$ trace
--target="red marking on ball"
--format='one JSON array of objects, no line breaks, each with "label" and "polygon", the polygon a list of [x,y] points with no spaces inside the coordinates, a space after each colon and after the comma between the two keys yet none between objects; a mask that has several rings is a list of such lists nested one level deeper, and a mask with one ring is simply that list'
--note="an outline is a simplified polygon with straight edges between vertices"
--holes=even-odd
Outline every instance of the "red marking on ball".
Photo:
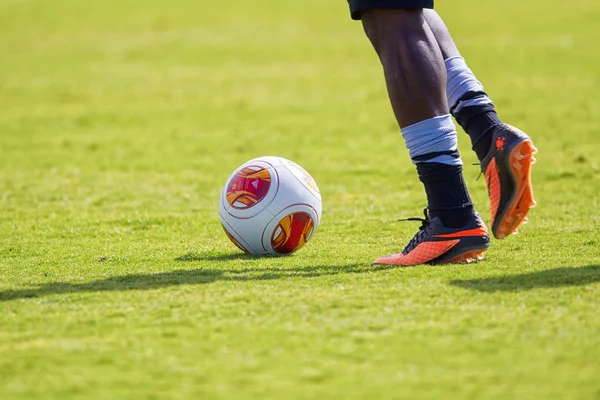
[{"label": "red marking on ball", "polygon": [[279,223],[272,234],[271,243],[275,251],[282,254],[289,254],[301,248],[309,239],[314,229],[314,222],[310,215],[304,212],[296,212],[284,217]]},{"label": "red marking on ball", "polygon": [[247,209],[252,207],[264,199],[268,193],[271,183],[271,176],[268,170],[259,166],[249,166],[239,170],[231,180],[227,188],[226,198],[229,204],[236,209]]}]

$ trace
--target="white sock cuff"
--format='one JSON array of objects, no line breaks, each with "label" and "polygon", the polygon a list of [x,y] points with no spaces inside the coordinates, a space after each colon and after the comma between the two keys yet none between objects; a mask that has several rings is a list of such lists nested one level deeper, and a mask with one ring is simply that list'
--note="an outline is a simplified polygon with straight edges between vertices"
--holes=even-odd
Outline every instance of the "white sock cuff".
[{"label": "white sock cuff", "polygon": [[401,129],[410,156],[414,164],[419,163],[414,158],[424,155],[435,153],[442,153],[435,158],[427,160],[427,162],[437,162],[452,165],[462,165],[462,160],[450,154],[458,150],[458,140],[456,128],[450,114],[442,116],[434,117],[417,123]]},{"label": "white sock cuff", "polygon": [[[453,57],[445,60],[445,64],[447,72],[447,85],[446,92],[449,106],[451,110],[457,107],[462,96],[469,92],[484,92],[484,87],[476,78],[465,62],[464,58],[460,57]],[[488,99],[490,104],[491,100]]]},{"label": "white sock cuff", "polygon": [[467,68],[466,62],[464,58],[460,56],[456,56],[447,59],[444,61],[446,68],[447,72],[448,71],[454,68],[464,67]]}]

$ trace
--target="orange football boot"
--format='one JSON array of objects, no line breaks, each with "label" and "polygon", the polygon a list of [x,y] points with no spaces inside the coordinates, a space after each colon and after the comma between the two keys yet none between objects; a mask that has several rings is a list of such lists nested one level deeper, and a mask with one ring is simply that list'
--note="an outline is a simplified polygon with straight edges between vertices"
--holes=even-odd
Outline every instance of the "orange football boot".
[{"label": "orange football boot", "polygon": [[491,216],[491,229],[494,236],[498,239],[503,239],[512,233],[517,233],[517,229],[520,224],[527,221],[527,215],[530,209],[536,205],[533,195],[531,180],[531,166],[536,161],[534,155],[538,152],[531,139],[524,133],[516,128],[509,125],[502,124],[493,128],[492,146],[488,154],[481,162],[482,171],[485,175],[490,200]]},{"label": "orange football boot", "polygon": [[479,216],[475,213],[472,221],[460,228],[449,228],[444,226],[438,217],[429,218],[426,208],[425,210],[425,219],[415,218],[408,219],[422,221],[422,225],[417,233],[401,253],[381,257],[374,261],[372,265],[387,265],[410,266],[421,264],[469,263],[483,259],[483,253],[489,248],[490,238],[487,228]]}]

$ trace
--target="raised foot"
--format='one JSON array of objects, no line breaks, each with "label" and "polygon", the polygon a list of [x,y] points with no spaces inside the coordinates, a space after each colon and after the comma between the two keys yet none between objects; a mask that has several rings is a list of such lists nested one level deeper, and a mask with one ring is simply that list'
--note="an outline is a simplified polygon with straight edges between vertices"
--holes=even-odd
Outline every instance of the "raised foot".
[{"label": "raised foot", "polygon": [[527,222],[527,215],[530,209],[535,207],[536,203],[534,199],[531,181],[531,167],[536,161],[534,156],[538,151],[529,139],[518,144],[512,151],[509,157],[510,166],[517,185],[517,195],[511,206],[504,216],[495,235],[497,239],[503,239],[512,234],[517,234],[519,225]]}]

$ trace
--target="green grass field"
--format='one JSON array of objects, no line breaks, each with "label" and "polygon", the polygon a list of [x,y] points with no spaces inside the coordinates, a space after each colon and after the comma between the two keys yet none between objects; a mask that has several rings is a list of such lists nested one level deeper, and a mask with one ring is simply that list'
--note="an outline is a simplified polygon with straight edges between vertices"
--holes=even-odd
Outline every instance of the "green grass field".
[{"label": "green grass field", "polygon": [[[437,267],[377,268],[368,266],[375,257],[400,251],[420,225],[396,219],[421,215],[425,199],[390,109],[379,64],[358,23],[349,20],[346,1],[232,0],[221,2],[134,0],[0,0],[0,399],[600,399],[600,15],[597,0],[545,1],[440,1],[439,7],[467,61],[496,103],[503,119],[530,133],[540,151],[534,173],[537,207],[518,236],[495,242],[479,264]],[[221,187],[233,169],[252,157],[277,154],[300,163],[316,178],[323,196],[323,222],[313,240],[297,254],[284,258],[255,258],[242,255],[222,233],[216,208]],[[489,221],[486,190],[466,135],[459,133],[469,188],[482,216]]]}]

